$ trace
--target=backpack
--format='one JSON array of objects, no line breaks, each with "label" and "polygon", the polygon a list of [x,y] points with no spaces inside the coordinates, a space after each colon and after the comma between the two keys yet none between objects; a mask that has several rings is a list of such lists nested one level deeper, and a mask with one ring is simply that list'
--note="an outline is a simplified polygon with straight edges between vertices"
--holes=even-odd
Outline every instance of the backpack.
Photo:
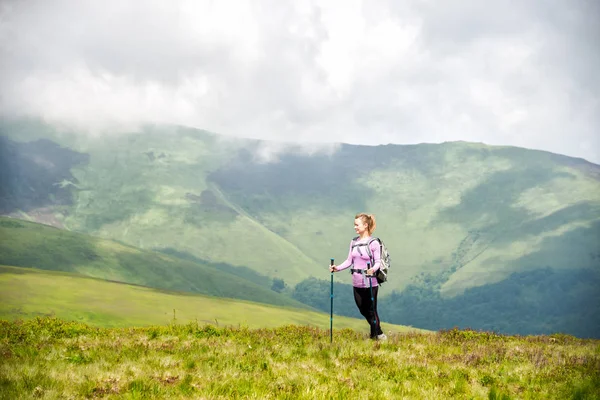
[{"label": "backpack", "polygon": [[[387,277],[388,273],[391,263],[391,258],[389,253],[383,241],[379,238],[375,237],[375,238],[370,239],[368,243],[364,243],[352,244],[352,248],[358,247],[358,252],[362,254],[360,251],[360,246],[366,246],[368,255],[371,261],[371,265],[374,266],[374,258],[370,248],[370,244],[374,241],[378,241],[380,245],[380,268],[376,271],[375,276],[379,285],[387,281]],[[359,237],[355,237],[353,240],[353,243],[359,239]]]}]

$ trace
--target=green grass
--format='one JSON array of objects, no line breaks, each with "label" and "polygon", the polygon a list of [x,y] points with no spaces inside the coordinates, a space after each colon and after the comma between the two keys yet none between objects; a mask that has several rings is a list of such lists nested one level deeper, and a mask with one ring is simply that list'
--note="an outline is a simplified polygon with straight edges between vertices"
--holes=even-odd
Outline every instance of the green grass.
[{"label": "green grass", "polygon": [[143,398],[286,399],[404,398],[413,399],[600,399],[600,343],[596,340],[581,340],[566,336],[538,336],[528,337],[502,336],[484,332],[452,330],[434,334],[402,333],[390,335],[387,342],[374,342],[349,329],[337,331],[330,345],[328,330],[290,325],[275,328],[219,327],[203,324],[173,324],[140,328],[97,328],[56,319],[45,318],[22,322],[0,321],[0,398],[110,398],[139,399]]},{"label": "green grass", "polygon": [[203,264],[189,261],[159,253],[139,249],[113,241],[101,239],[77,233],[57,229],[52,227],[4,217],[0,218],[0,264],[49,270],[72,272],[103,279],[147,286],[162,289],[192,292],[224,297],[243,299],[271,304],[304,307],[302,304],[259,285],[225,271],[208,263]]},{"label": "green grass", "polygon": [[[211,323],[221,326],[274,327],[290,324],[307,325],[324,328],[329,327],[330,319],[329,314],[308,310],[304,308],[280,307],[259,303],[185,293],[160,291],[155,289],[112,282],[61,272],[44,271],[28,268],[0,266],[0,318],[11,320],[34,318],[40,316],[54,316],[65,319],[82,322],[100,327],[126,327],[164,324],[175,320],[182,323],[196,321],[202,324]],[[368,324],[362,319],[334,316],[335,328],[351,328],[361,332],[368,332]],[[386,323],[382,325],[387,331],[399,332],[417,329]],[[322,295],[327,298],[330,294],[326,292]]]}]

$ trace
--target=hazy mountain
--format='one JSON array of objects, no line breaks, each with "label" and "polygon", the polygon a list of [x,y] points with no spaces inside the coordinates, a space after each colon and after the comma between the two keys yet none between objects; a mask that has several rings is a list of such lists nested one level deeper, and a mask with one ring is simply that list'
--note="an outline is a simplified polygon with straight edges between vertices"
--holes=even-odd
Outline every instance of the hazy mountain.
[{"label": "hazy mountain", "polygon": [[[368,146],[340,145],[335,152],[310,154],[295,151],[279,154],[278,162],[261,162],[258,156],[271,144],[257,141],[224,138],[207,132],[177,127],[149,127],[127,135],[82,136],[30,121],[4,122],[1,127],[2,175],[1,212],[119,241],[147,249],[170,249],[206,261],[247,267],[262,275],[283,279],[290,288],[309,277],[328,280],[326,265],[332,256],[338,261],[346,257],[355,213],[364,211],[376,214],[378,223],[376,234],[384,239],[393,257],[393,270],[381,298],[388,294],[388,316],[398,323],[411,324],[416,321],[434,329],[454,323],[430,311],[423,316],[419,304],[441,311],[479,289],[515,294],[519,312],[510,319],[532,318],[522,311],[546,301],[544,296],[532,295],[536,276],[553,276],[559,282],[575,276],[596,276],[600,268],[600,166],[585,161],[542,151],[459,142],[439,144]],[[569,284],[568,295],[585,302],[595,317],[600,309],[597,292]],[[497,306],[507,301],[496,297],[483,305],[474,299],[465,303],[484,309],[480,314],[464,310],[471,315],[500,315]],[[563,329],[563,316],[560,322],[549,322],[544,329]],[[344,273],[335,275],[338,282],[349,283],[350,277]],[[547,309],[534,318],[551,321]],[[518,276],[530,277],[520,281],[526,285],[516,291]],[[455,316],[456,325],[466,323]],[[477,319],[468,325],[477,327]]]}]

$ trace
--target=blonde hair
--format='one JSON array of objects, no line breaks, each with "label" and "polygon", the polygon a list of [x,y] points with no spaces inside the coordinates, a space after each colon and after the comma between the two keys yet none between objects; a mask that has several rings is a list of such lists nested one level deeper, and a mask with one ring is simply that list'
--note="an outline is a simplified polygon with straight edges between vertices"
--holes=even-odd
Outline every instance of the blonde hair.
[{"label": "blonde hair", "polygon": [[372,214],[360,213],[355,216],[355,219],[361,219],[363,223],[367,224],[367,228],[370,236],[372,234],[376,227],[376,220],[374,215]]}]

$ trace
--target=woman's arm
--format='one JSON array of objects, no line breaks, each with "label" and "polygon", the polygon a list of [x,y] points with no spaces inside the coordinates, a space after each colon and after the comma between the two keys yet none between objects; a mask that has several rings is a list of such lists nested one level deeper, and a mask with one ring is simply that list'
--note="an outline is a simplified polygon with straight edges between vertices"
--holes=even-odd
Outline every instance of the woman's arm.
[{"label": "woman's arm", "polygon": [[373,240],[370,245],[371,254],[373,255],[373,259],[374,263],[372,267],[372,271],[376,271],[380,268],[381,264],[381,248],[380,244],[378,240]]},{"label": "woman's arm", "polygon": [[350,244],[350,248],[349,250],[347,259],[341,264],[337,266],[336,267],[337,272],[338,271],[346,269],[352,265],[352,254],[351,256],[352,250],[352,241]]}]

